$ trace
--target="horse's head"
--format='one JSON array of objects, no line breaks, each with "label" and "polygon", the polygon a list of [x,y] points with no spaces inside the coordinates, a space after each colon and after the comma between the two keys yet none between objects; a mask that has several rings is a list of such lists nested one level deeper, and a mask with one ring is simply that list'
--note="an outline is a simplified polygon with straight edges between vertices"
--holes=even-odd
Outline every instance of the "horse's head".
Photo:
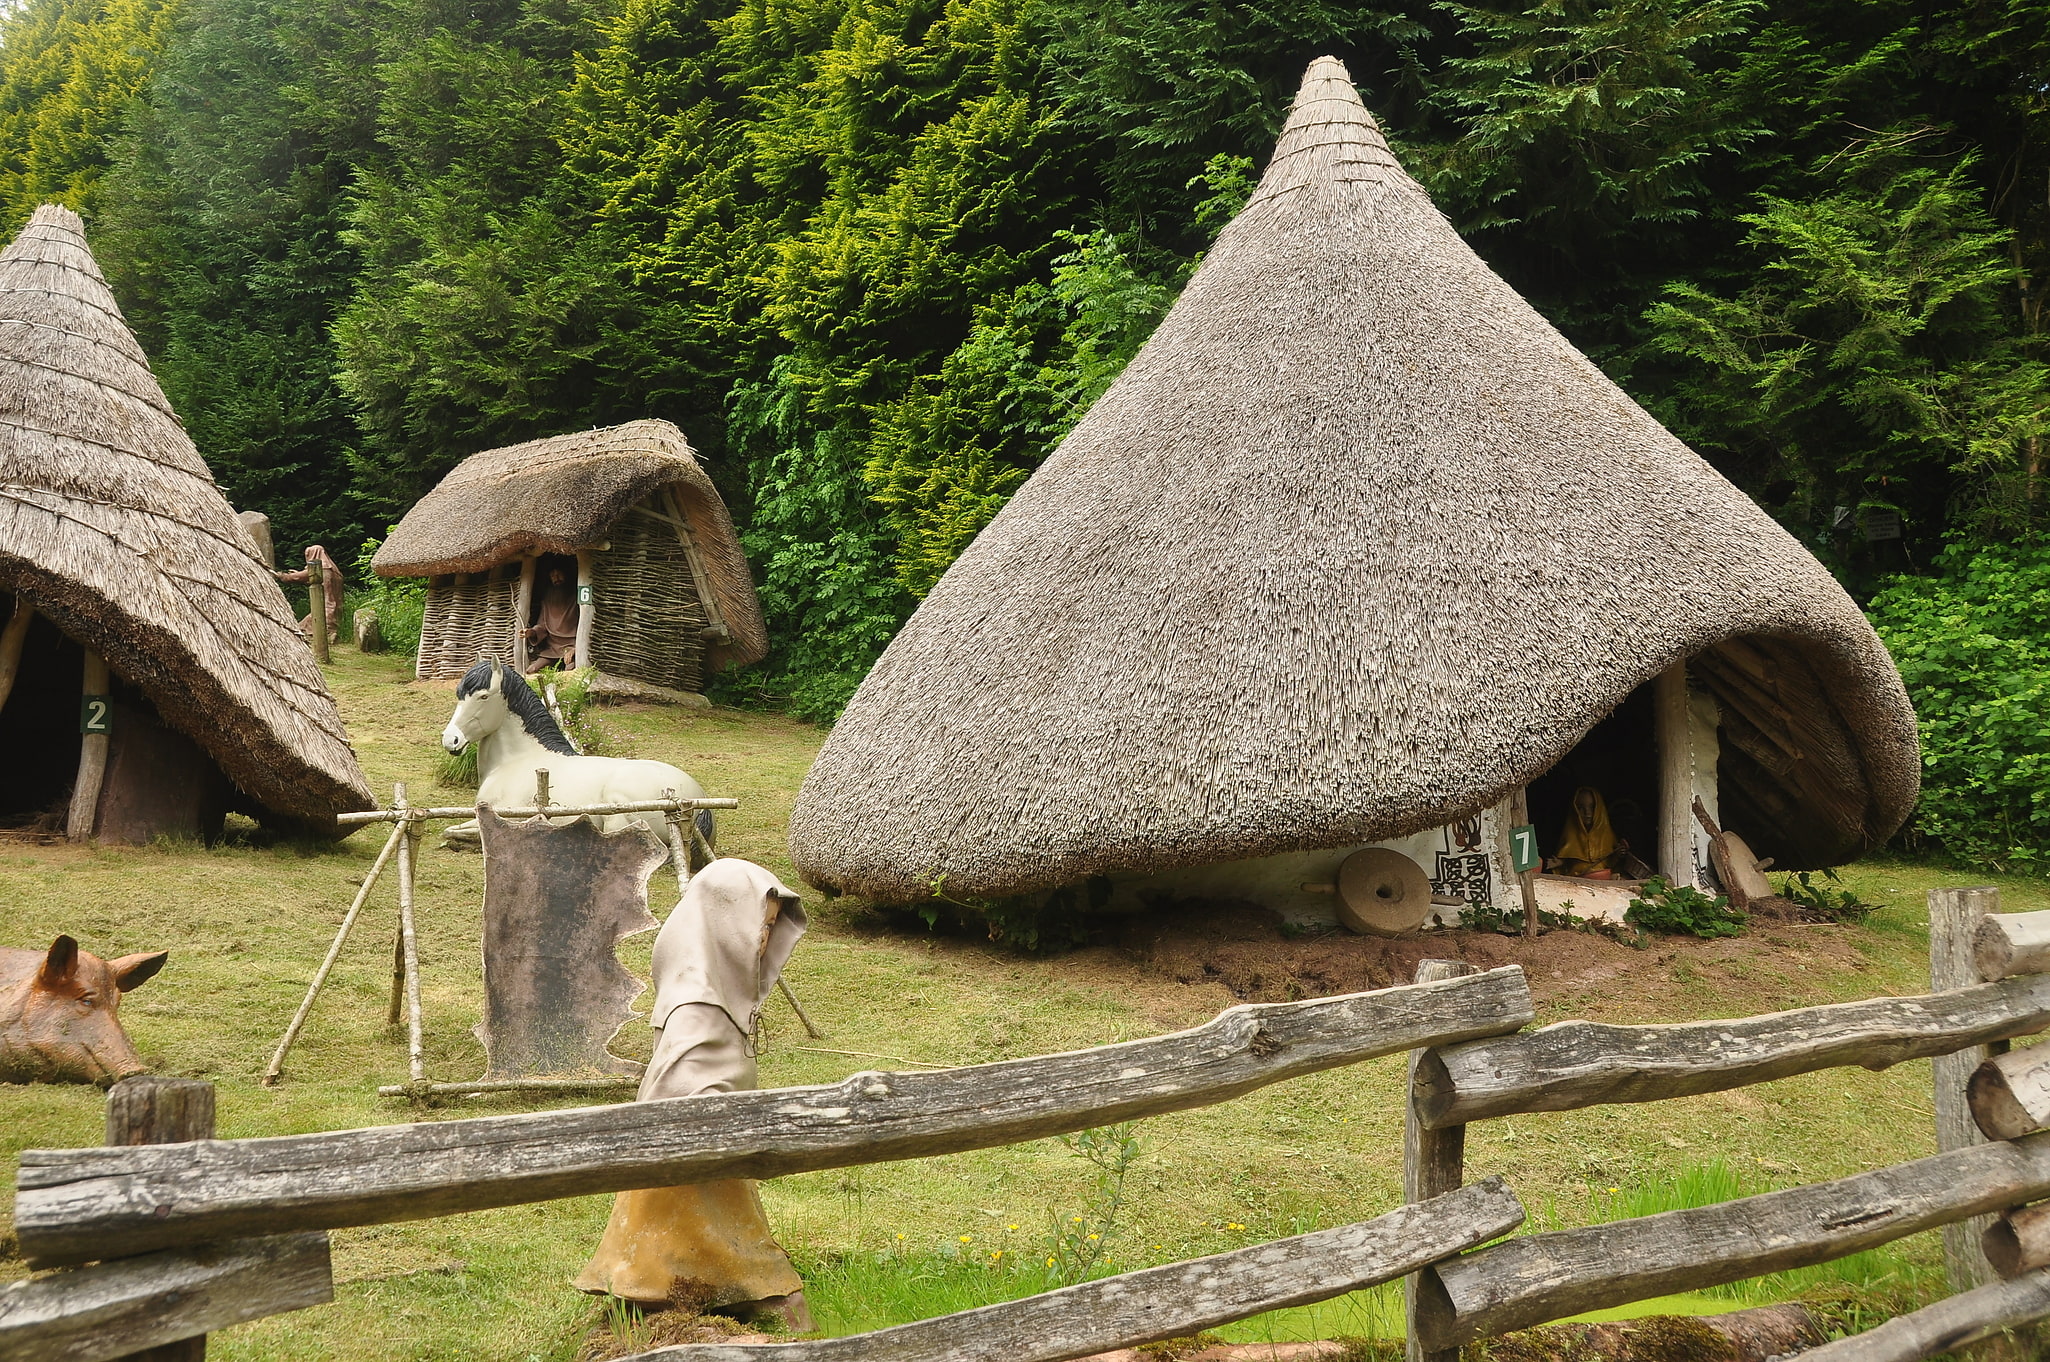
[{"label": "horse's head", "polygon": [[442,735],[442,746],[450,754],[459,753],[471,742],[479,741],[497,728],[509,714],[503,670],[498,663],[489,660],[480,662],[464,675],[458,686],[456,707]]}]

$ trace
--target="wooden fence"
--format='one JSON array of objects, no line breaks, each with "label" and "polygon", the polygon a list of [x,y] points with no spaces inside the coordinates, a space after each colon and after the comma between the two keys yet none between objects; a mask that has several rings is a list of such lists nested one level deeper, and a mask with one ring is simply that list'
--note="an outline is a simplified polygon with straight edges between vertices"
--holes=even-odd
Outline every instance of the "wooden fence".
[{"label": "wooden fence", "polygon": [[[2022,1209],[2049,1196],[2050,1067],[1990,1047],[2050,1027],[2050,976],[2024,972],[1908,998],[1875,999],[1730,1021],[1626,1027],[1567,1022],[1524,1033],[1534,1014],[1522,970],[1428,961],[1415,984],[1337,998],[1235,1007],[1192,1031],[1063,1054],[916,1074],[859,1073],[837,1084],[272,1138],[216,1141],[187,1132],[91,1149],[25,1151],[14,1214],[22,1251],[36,1267],[86,1265],[0,1290],[0,1358],[97,1362],[331,1298],[325,1231],[578,1195],[730,1177],[763,1177],[990,1147],[1223,1101],[1285,1079],[1409,1051],[1412,1080],[1403,1206],[1375,1219],[853,1337],[759,1345],[699,1345],[661,1350],[668,1362],[978,1359],[1051,1362],[1188,1334],[1252,1315],[1407,1277],[1412,1358],[1438,1362],[1462,1344],[1585,1311],[1830,1260],[1923,1230],[1999,1213],[1984,1236],[2009,1280],[1995,1283],[1976,1247],[1958,1296],[1817,1352],[1818,1362],[1907,1362],[2050,1313],[2050,1207]],[[1663,1215],[1502,1240],[1525,1218],[1513,1191],[1497,1177],[1464,1186],[1463,1126],[1503,1115],[1692,1096],[1853,1063],[1877,1070],[1913,1057],[1976,1056],[1939,1108],[1971,1113],[2000,1140],[1949,1130],[1935,1156],[1856,1176]],[[1939,961],[1978,958],[1992,974],[2050,968],[2050,913],[1975,920],[1992,891],[1940,891],[1931,898]],[[126,1090],[169,1094],[176,1080],[128,1080],[110,1105],[110,1136]]]}]

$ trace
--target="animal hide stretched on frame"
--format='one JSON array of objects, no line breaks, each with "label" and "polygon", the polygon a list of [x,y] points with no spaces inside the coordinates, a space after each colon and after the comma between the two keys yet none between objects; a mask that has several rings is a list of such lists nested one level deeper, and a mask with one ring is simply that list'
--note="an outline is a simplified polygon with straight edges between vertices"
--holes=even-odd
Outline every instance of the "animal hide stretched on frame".
[{"label": "animal hide stretched on frame", "polygon": [[483,951],[486,1016],[475,1032],[488,1053],[486,1080],[548,1075],[639,1074],[644,1066],[608,1053],[607,1043],[634,1014],[628,1006],[644,986],[617,962],[616,942],[659,925],[647,908],[647,879],[666,859],[668,850],[637,824],[608,835],[583,816],[559,827],[539,818],[510,823],[480,804],[478,818],[485,860]]}]

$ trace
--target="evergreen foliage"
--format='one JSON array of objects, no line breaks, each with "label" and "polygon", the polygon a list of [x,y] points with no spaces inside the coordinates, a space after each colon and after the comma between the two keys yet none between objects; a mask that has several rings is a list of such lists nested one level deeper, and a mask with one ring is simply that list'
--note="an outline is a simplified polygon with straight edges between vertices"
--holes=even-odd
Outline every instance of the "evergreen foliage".
[{"label": "evergreen foliage", "polygon": [[[490,445],[651,414],[685,428],[733,507],[761,582],[776,651],[727,693],[830,718],[915,603],[1133,355],[1254,181],[1307,59],[1337,53],[1436,202],[1512,285],[1863,592],[1950,549],[1931,591],[1958,605],[1976,543],[2037,528],[2047,396],[2037,290],[2050,253],[2049,7],[2027,0],[1400,0],[1375,9],[1315,0],[415,0],[29,0],[0,19],[0,204],[11,226],[46,196],[77,204],[166,387],[232,499],[271,513],[282,545],[362,543],[464,455]],[[1903,648],[1908,586],[1892,585],[1877,606]],[[1868,541],[1859,531],[1882,511],[1901,516],[1903,539]],[[1937,762],[1931,791],[1986,779]],[[2050,832],[2009,813],[2020,846]]]}]

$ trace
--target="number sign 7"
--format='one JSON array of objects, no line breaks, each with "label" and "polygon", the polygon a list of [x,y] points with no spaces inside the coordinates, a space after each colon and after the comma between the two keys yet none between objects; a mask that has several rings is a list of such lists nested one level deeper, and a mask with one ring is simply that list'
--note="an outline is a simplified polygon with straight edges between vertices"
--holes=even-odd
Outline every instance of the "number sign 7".
[{"label": "number sign 7", "polygon": [[1521,873],[1536,869],[1540,863],[1535,826],[1523,825],[1512,828],[1510,832],[1512,867],[1515,872]]}]

